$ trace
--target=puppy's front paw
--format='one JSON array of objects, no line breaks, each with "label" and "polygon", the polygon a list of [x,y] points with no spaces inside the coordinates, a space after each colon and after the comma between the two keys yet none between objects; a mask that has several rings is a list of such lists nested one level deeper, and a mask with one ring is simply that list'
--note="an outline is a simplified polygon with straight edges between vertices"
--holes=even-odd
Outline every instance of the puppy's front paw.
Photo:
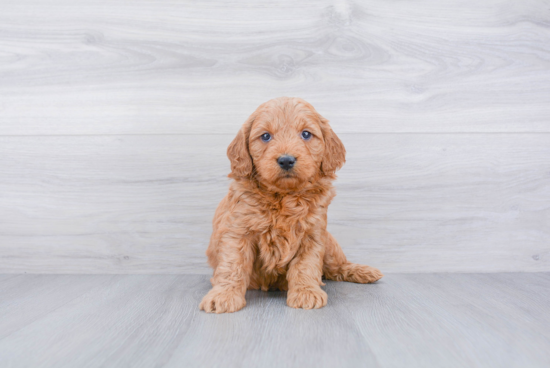
[{"label": "puppy's front paw", "polygon": [[327,294],[319,287],[314,288],[310,288],[304,289],[292,290],[288,292],[287,301],[287,305],[293,308],[314,309],[324,307],[327,303]]},{"label": "puppy's front paw", "polygon": [[208,292],[208,293],[202,300],[199,307],[207,313],[230,313],[235,312],[241,309],[247,304],[244,296],[232,289],[227,289],[215,287]]}]

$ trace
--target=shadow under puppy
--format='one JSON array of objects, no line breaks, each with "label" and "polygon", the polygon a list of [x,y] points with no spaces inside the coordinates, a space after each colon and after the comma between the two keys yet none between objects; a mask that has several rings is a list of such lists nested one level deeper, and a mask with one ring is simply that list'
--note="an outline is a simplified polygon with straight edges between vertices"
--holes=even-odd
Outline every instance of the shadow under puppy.
[{"label": "shadow under puppy", "polygon": [[280,97],[260,105],[244,124],[227,151],[232,171],[228,177],[233,178],[227,195],[218,206],[213,222],[213,232],[207,252],[209,264],[215,269],[211,282],[213,287],[200,303],[200,309],[209,312],[221,313],[238,311],[246,305],[245,294],[247,289],[273,289],[288,290],[287,303],[290,307],[308,309],[324,307],[327,302],[327,294],[321,288],[323,274],[326,279],[362,283],[372,283],[384,276],[378,269],[348,262],[339,244],[327,230],[327,209],[336,192],[331,183],[336,177],[335,172],[345,163],[345,148],[328,123],[310,104],[299,98]]}]

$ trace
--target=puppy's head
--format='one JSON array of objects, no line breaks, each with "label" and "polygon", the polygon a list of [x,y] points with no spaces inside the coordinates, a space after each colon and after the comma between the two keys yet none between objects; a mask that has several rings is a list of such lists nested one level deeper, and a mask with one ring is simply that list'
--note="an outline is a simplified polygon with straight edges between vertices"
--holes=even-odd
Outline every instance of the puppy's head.
[{"label": "puppy's head", "polygon": [[250,178],[255,177],[261,183],[271,189],[285,191],[298,190],[306,185],[315,181],[322,177],[334,178],[334,173],[345,163],[345,149],[341,141],[332,130],[328,123],[310,104],[299,98],[280,97],[262,104],[249,118],[242,127],[237,136],[229,146],[227,153],[231,163],[232,172],[230,176],[234,178]]}]

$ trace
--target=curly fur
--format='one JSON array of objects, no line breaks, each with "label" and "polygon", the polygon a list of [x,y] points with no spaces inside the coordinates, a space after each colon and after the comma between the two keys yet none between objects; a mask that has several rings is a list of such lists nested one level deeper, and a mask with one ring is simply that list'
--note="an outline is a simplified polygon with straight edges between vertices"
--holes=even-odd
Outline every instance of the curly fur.
[{"label": "curly fur", "polygon": [[[287,303],[290,307],[309,309],[323,307],[327,302],[327,295],[321,288],[323,275],[326,279],[362,283],[373,283],[384,275],[375,268],[348,262],[340,246],[327,230],[327,209],[336,192],[331,183],[336,177],[335,173],[345,162],[345,148],[326,120],[307,102],[298,98],[281,97],[264,103],[250,116],[228,148],[227,154],[231,162],[231,184],[227,195],[218,206],[213,221],[213,232],[207,252],[208,260],[214,271],[211,281],[213,287],[201,302],[200,309],[214,313],[234,312],[246,306],[245,294],[247,289],[273,289],[288,290]],[[284,153],[296,157],[296,165],[289,171],[282,170],[276,161]],[[268,131],[273,137],[269,142],[261,141],[260,136]],[[312,138],[306,141],[300,135],[305,130],[312,132]]]}]

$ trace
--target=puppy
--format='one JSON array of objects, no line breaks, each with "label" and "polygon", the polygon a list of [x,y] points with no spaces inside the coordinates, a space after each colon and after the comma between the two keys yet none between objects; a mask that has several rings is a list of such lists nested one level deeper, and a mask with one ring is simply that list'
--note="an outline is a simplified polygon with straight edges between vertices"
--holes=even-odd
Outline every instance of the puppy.
[{"label": "puppy", "polygon": [[336,177],[335,172],[345,163],[345,148],[328,123],[310,104],[299,98],[280,97],[264,103],[250,116],[228,148],[227,154],[231,162],[230,185],[229,192],[217,208],[213,222],[213,232],[206,254],[214,272],[211,281],[213,287],[200,303],[200,309],[209,312],[222,313],[238,311],[246,305],[245,296],[246,289],[273,289],[288,290],[287,303],[290,307],[308,309],[324,307],[327,302],[327,294],[321,288],[323,275],[326,279],[362,283],[374,283],[383,276],[378,269],[348,262],[339,244],[327,230],[327,209],[336,192],[331,183]]}]

